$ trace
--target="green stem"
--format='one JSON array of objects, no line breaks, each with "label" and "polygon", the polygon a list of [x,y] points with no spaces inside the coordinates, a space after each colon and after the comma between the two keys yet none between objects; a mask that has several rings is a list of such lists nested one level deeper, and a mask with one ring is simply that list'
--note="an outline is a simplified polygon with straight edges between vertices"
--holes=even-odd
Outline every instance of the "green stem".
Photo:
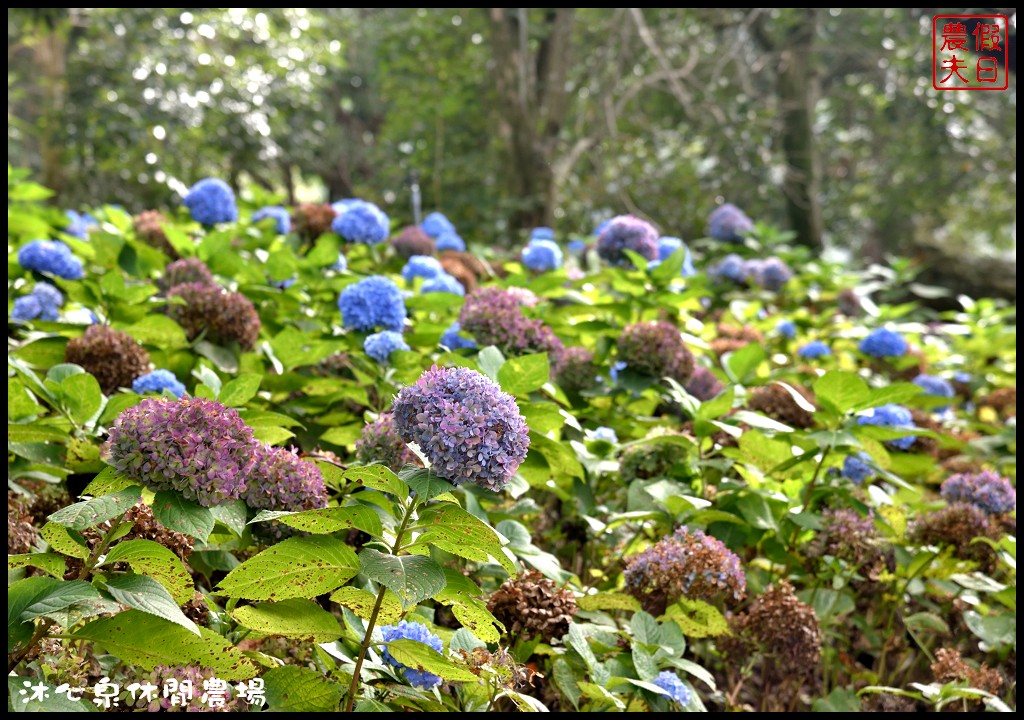
[{"label": "green stem", "polygon": [[[358,690],[362,666],[369,648],[372,644],[371,637],[387,590],[386,586],[381,584],[364,635],[356,662],[347,698],[343,712],[352,712]],[[392,547],[392,554],[397,556],[402,546],[404,535],[419,503],[419,499],[411,498],[411,504],[407,508],[403,506],[405,513],[400,526],[396,533],[395,540]]]},{"label": "green stem", "polygon": [[807,494],[805,502],[802,509],[802,512],[806,512],[809,508],[813,497],[813,491],[818,480],[825,462],[832,448],[830,447],[826,447],[823,452],[820,460],[815,470],[807,489]]},{"label": "green stem", "polygon": [[84,563],[83,567],[78,576],[78,580],[86,580],[90,575],[97,564],[100,557],[104,554],[114,538],[124,519],[124,515],[116,519],[97,545],[92,550],[89,556]]}]

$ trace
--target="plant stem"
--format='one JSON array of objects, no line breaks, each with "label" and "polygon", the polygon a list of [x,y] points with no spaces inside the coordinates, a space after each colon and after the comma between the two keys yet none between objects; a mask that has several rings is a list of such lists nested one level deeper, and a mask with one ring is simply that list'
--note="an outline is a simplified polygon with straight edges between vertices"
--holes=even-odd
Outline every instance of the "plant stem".
[{"label": "plant stem", "polygon": [[807,489],[807,494],[805,502],[802,509],[802,512],[806,512],[809,508],[813,497],[813,491],[818,480],[825,462],[832,448],[827,446],[823,451],[821,458],[815,470]]},{"label": "plant stem", "polygon": [[124,519],[124,514],[116,519],[97,545],[92,550],[89,556],[84,563],[83,567],[78,576],[79,580],[86,580],[94,569],[100,557],[104,554],[114,538]]}]

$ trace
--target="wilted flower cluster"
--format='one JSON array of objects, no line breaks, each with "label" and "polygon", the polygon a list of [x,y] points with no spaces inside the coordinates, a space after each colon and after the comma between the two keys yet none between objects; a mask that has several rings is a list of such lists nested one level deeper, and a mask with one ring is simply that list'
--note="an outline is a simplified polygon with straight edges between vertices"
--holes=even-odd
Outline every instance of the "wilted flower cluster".
[{"label": "wilted flower cluster", "polygon": [[465,252],[467,248],[464,239],[453,230],[446,230],[436,237],[435,244],[437,251],[446,251]]},{"label": "wilted flower cluster", "polygon": [[445,271],[435,276],[426,280],[421,287],[421,293],[426,294],[426,293],[443,292],[461,296],[465,295],[465,288],[459,280]]},{"label": "wilted flower cluster", "polygon": [[292,219],[292,224],[296,233],[306,241],[313,241],[331,230],[331,225],[337,214],[335,210],[329,203],[304,203],[295,207]]},{"label": "wilted flower cluster", "polygon": [[409,258],[401,270],[401,275],[407,282],[411,283],[416,277],[427,278],[433,278],[440,274],[445,273],[445,271],[438,259],[429,255],[416,255]]},{"label": "wilted flower cluster", "polygon": [[754,223],[745,213],[736,206],[730,203],[725,203],[711,212],[708,218],[708,233],[711,238],[722,242],[741,243],[747,234],[754,229]]},{"label": "wilted flower cluster", "polygon": [[464,251],[444,250],[440,256],[442,265],[446,272],[453,276],[469,291],[475,289],[483,279],[492,276],[492,271],[485,264],[473,255]]},{"label": "wilted flower cluster", "polygon": [[878,328],[865,337],[859,344],[859,350],[866,355],[879,358],[890,357],[897,357],[905,355],[908,350],[908,344],[904,337],[898,332],[884,328]]},{"label": "wilted flower cluster", "polygon": [[84,273],[82,263],[80,259],[73,255],[68,245],[58,240],[44,240],[40,239],[31,241],[18,250],[17,257],[19,265],[25,270],[46,273],[65,279],[72,280],[82,279]]},{"label": "wilted flower cluster", "polygon": [[221,345],[236,341],[243,350],[250,350],[258,339],[261,326],[260,318],[252,302],[243,293],[229,292],[218,286],[197,282],[191,282],[172,287],[167,294],[169,301],[178,298],[183,302],[168,302],[167,312],[170,317],[183,327],[189,339],[193,340],[205,331],[205,338]]},{"label": "wilted flower cluster", "polygon": [[[890,403],[869,410],[857,417],[857,425],[872,425],[896,428],[903,428],[912,429],[916,428],[911,411],[907,408],[900,405]],[[916,439],[913,434],[905,437],[888,440],[886,444],[896,449],[907,450],[913,445]]]},{"label": "wilted flower cluster", "polygon": [[650,261],[658,258],[658,232],[651,223],[631,215],[621,215],[612,219],[601,231],[597,240],[597,251],[599,256],[610,264],[624,266],[632,264],[623,251],[630,250]]},{"label": "wilted flower cluster", "polygon": [[424,219],[420,226],[423,231],[430,237],[435,239],[445,232],[455,232],[455,226],[445,215],[436,211],[428,214]]},{"label": "wilted flower cluster", "polygon": [[688,381],[685,383],[684,388],[688,393],[702,402],[706,402],[721,393],[725,388],[724,384],[717,378],[711,370],[701,365],[695,365],[693,373]]},{"label": "wilted flower cluster", "polygon": [[363,428],[360,437],[355,444],[356,460],[365,465],[380,463],[397,472],[407,464],[421,464],[419,459],[400,436],[395,428],[392,413],[384,413]]},{"label": "wilted flower cluster", "polygon": [[166,389],[178,398],[182,397],[186,390],[185,386],[180,382],[174,374],[165,369],[157,369],[140,376],[133,381],[132,390],[140,395],[148,392],[161,393]]},{"label": "wilted flower cluster", "polygon": [[827,344],[819,340],[814,340],[807,343],[798,349],[797,354],[804,359],[814,359],[832,354],[831,350]]},{"label": "wilted flower cluster", "polygon": [[669,698],[679,704],[684,706],[689,703],[692,698],[692,692],[688,686],[683,682],[675,672],[666,670],[660,672],[658,676],[653,680],[653,684],[666,691]]},{"label": "wilted flower cluster", "polygon": [[170,242],[163,227],[168,220],[161,212],[154,210],[146,210],[133,217],[133,224],[136,235],[141,241],[162,252],[172,258],[176,258],[178,253]]},{"label": "wilted flower cluster", "polygon": [[338,303],[344,326],[365,332],[381,328],[398,332],[402,330],[407,314],[402,292],[394,282],[386,277],[378,275],[368,277],[346,287],[340,293]]},{"label": "wilted flower cluster", "polygon": [[1000,514],[1012,512],[1016,509],[1016,495],[1014,487],[1008,479],[987,469],[977,473],[961,473],[950,476],[941,485],[941,496],[950,502],[964,502],[973,505],[990,514]]},{"label": "wilted flower cluster", "polygon": [[431,673],[410,668],[397,661],[389,652],[386,644],[401,639],[413,640],[424,644],[438,652],[443,652],[443,644],[440,638],[434,634],[424,625],[420,623],[401,620],[398,624],[381,627],[381,631],[385,646],[381,655],[386,663],[402,670],[402,674],[413,686],[423,689],[431,689],[441,684],[441,678]]},{"label": "wilted flower cluster", "polygon": [[436,250],[433,238],[416,225],[410,225],[405,227],[395,236],[391,240],[391,244],[398,255],[407,259],[416,256],[432,256]]},{"label": "wilted flower cluster", "polygon": [[1016,387],[1004,387],[992,391],[985,400],[983,404],[996,410],[1000,417],[1005,420],[1016,415]]},{"label": "wilted flower cluster", "polygon": [[148,398],[122,412],[111,429],[104,449],[111,465],[153,491],[175,490],[207,507],[241,497],[245,491],[247,479],[254,465],[259,444],[235,410],[208,399],[186,397],[176,401],[165,398]]},{"label": "wilted flower cluster", "polygon": [[866,479],[874,475],[876,471],[867,463],[871,462],[871,456],[863,451],[845,456],[843,464],[842,475],[858,485],[862,484]]},{"label": "wilted flower cluster", "polygon": [[393,404],[394,425],[400,436],[408,442],[415,442],[431,464],[433,472],[456,485],[471,482],[497,493],[508,484],[527,454],[530,442],[529,429],[512,396],[502,391],[498,385],[480,373],[464,367],[440,368],[433,366],[412,385],[402,388]]},{"label": "wilted flower cluster", "polygon": [[640,553],[629,558],[624,572],[626,591],[638,599],[646,611],[656,616],[663,614],[666,607],[682,598],[712,601],[721,596],[734,600],[742,600],[746,590],[746,579],[738,557],[720,541],[700,530],[689,530],[682,526],[673,534]]},{"label": "wilted flower cluster", "polygon": [[389,362],[392,352],[397,350],[408,351],[412,350],[400,332],[386,330],[366,336],[363,344],[364,352],[379,363],[385,364]]},{"label": "wilted flower cluster", "polygon": [[445,347],[453,351],[463,349],[475,349],[478,347],[476,342],[472,338],[468,338],[461,335],[461,325],[457,320],[449,326],[442,335],[440,339],[440,344]]},{"label": "wilted flower cluster", "polygon": [[507,580],[492,594],[487,603],[488,610],[504,625],[508,635],[514,639],[521,634],[525,640],[539,635],[547,644],[562,637],[568,632],[571,621],[578,609],[575,596],[571,590],[559,587],[536,570],[529,570]]},{"label": "wilted flower cluster", "polygon": [[81,337],[71,339],[66,346],[64,358],[65,362],[79,365],[96,378],[103,392],[108,395],[119,388],[131,386],[133,381],[148,370],[150,360],[149,353],[128,334],[104,325],[92,325],[87,328]]},{"label": "wilted flower cluster", "polygon": [[683,385],[692,377],[695,366],[694,357],[685,344],[679,331],[674,325],[665,321],[648,321],[629,325],[624,328],[617,344],[619,358],[632,370],[657,378],[670,377]]},{"label": "wilted flower cluster", "polygon": [[[773,383],[766,386],[758,387],[753,390],[748,401],[748,407],[778,421],[797,428],[806,429],[814,426],[814,418],[813,414],[800,406],[788,390],[778,383]],[[798,385],[792,386],[810,405],[814,406],[814,399],[810,392]]]},{"label": "wilted flower cluster", "polygon": [[495,345],[508,356],[545,352],[553,353],[562,347],[562,343],[548,326],[538,319],[530,319],[524,315],[519,301],[515,295],[498,287],[488,286],[473,291],[467,298],[460,312],[459,322],[463,330],[471,334],[480,346]]},{"label": "wilted flower cluster", "polygon": [[872,515],[862,516],[852,509],[844,509],[826,510],[821,514],[821,527],[807,547],[808,558],[817,559],[828,557],[840,559],[852,566],[861,576],[869,580],[878,580],[882,572],[887,569],[886,560],[881,537],[875,527]]},{"label": "wilted flower cluster", "polygon": [[673,478],[686,481],[693,478],[697,472],[692,458],[687,455],[684,447],[671,442],[653,442],[629,446],[623,451],[620,460],[620,477],[623,484],[627,485],[637,480],[664,478]]},{"label": "wilted flower cluster", "polygon": [[971,542],[976,538],[1000,539],[1001,532],[987,513],[975,505],[964,502],[954,502],[943,508],[923,514],[912,526],[910,536],[916,542],[927,545],[951,546],[956,557],[979,562],[985,570],[995,559],[995,553],[988,544]]},{"label": "wilted flower cluster", "polygon": [[174,261],[167,265],[159,282],[162,289],[168,290],[177,286],[192,283],[198,283],[211,286],[217,286],[212,274],[206,264],[195,256]]},{"label": "wilted flower cluster", "polygon": [[562,266],[563,258],[563,252],[556,242],[551,239],[533,237],[522,252],[522,261],[524,266],[536,272],[543,272],[555,270]]},{"label": "wilted flower cluster", "polygon": [[46,282],[37,282],[33,288],[30,294],[17,298],[14,303],[11,316],[13,320],[28,321],[38,318],[45,321],[56,321],[59,316],[59,310],[64,300],[63,295],[56,287]]},{"label": "wilted flower cluster", "polygon": [[712,350],[720,357],[727,353],[735,351],[752,343],[763,343],[763,336],[757,329],[749,325],[744,325],[740,327],[724,324],[716,325],[717,336],[710,343]]},{"label": "wilted flower cluster", "polygon": [[339,215],[332,221],[331,227],[333,231],[347,241],[369,245],[376,245],[387,239],[390,227],[388,216],[375,204],[363,201],[350,202],[341,212],[336,205],[334,210],[339,211]]},{"label": "wilted flower cluster", "polygon": [[274,230],[277,234],[284,235],[288,234],[291,228],[291,218],[287,209],[282,206],[264,206],[252,214],[252,223],[258,223],[263,220],[274,220],[273,226]]},{"label": "wilted flower cluster", "polygon": [[295,449],[288,450],[263,444],[257,447],[254,453],[254,463],[248,476],[243,496],[246,503],[254,509],[301,511],[327,507],[327,492],[320,469],[313,463],[299,457]]},{"label": "wilted flower cluster", "polygon": [[855,290],[847,288],[841,291],[837,296],[837,305],[840,312],[849,317],[855,317],[860,315],[862,308],[862,302],[859,296]]},{"label": "wilted flower cluster", "polygon": [[192,186],[184,198],[183,203],[190,211],[192,218],[203,225],[210,226],[220,223],[237,221],[238,211],[234,193],[230,186],[222,180],[214,178],[206,178],[199,181]]},{"label": "wilted flower cluster", "polygon": [[551,355],[551,378],[567,393],[579,392],[595,385],[597,368],[594,362],[594,353],[583,346],[569,346],[557,350]]},{"label": "wilted flower cluster", "polygon": [[[944,684],[953,682],[964,683],[968,686],[998,696],[1004,684],[1004,680],[999,671],[983,663],[977,670],[964,660],[958,650],[950,648],[939,648],[935,653],[936,662],[931,664],[930,668],[936,682]],[[981,710],[982,701],[978,698],[971,701],[972,709]]]}]

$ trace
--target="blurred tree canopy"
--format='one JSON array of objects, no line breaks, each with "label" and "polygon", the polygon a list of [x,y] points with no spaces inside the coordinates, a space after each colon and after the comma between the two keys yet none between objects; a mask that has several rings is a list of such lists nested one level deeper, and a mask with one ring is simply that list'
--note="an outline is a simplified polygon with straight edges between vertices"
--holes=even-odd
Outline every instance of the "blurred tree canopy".
[{"label": "blurred tree canopy", "polygon": [[9,13],[9,163],[32,169],[66,209],[118,203],[132,211],[176,205],[185,188],[205,176],[223,177],[244,192],[258,185],[288,203],[358,196],[379,203],[401,224],[412,219],[408,184],[414,172],[421,182],[424,210],[443,209],[470,241],[512,245],[533,225],[548,224],[565,234],[584,234],[613,213],[632,212],[649,218],[667,234],[688,238],[704,236],[706,217],[717,202],[732,201],[754,218],[793,230],[801,244],[845,248],[870,260],[938,245],[947,253],[989,254],[1015,248],[1016,77],[1004,92],[943,92],[932,89],[932,16],[942,9],[542,8],[219,8],[10,8]]}]

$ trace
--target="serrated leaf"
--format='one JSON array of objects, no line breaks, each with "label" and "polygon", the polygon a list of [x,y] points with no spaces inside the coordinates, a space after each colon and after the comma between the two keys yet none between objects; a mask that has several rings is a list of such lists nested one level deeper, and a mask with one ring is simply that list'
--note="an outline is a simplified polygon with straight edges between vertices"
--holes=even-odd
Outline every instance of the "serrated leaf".
[{"label": "serrated leaf", "polygon": [[711,399],[700,404],[698,411],[699,417],[707,419],[715,419],[725,414],[732,409],[735,393],[735,388],[730,386]]},{"label": "serrated leaf", "polygon": [[64,526],[49,522],[40,530],[40,535],[49,545],[53,549],[65,555],[83,560],[89,557],[90,549],[84,545],[84,540],[75,538]]},{"label": "serrated leaf", "polygon": [[143,575],[126,574],[109,576],[106,580],[106,589],[114,599],[129,607],[164,619],[181,626],[198,636],[200,635],[198,626],[184,614],[168,591],[158,581]]},{"label": "serrated leaf", "polygon": [[223,385],[218,398],[221,403],[228,407],[239,407],[243,406],[256,395],[262,380],[262,375],[255,373],[244,373]]},{"label": "serrated leaf", "polygon": [[[586,637],[576,622],[570,622],[568,632],[563,640],[580,655],[590,672],[592,680],[599,685],[607,684],[611,674],[597,659]],[[580,683],[581,690],[584,684]]]},{"label": "serrated leaf", "polygon": [[138,666],[144,670],[151,671],[158,665],[179,666],[196,666],[210,669],[221,679],[232,681],[249,679],[257,675],[257,669],[239,650],[218,634],[205,628],[199,628],[199,637],[183,627],[156,616],[132,609],[111,617],[94,620],[73,633],[74,638],[93,642],[125,663]]},{"label": "serrated leaf", "polygon": [[244,500],[239,499],[232,501],[225,502],[211,507],[209,509],[215,521],[220,523],[229,529],[237,536],[241,536],[247,523],[248,515],[248,508]]},{"label": "serrated leaf", "polygon": [[82,530],[93,527],[113,518],[121,516],[141,500],[141,489],[137,486],[133,486],[109,495],[101,496],[77,503],[51,514],[47,519],[62,526],[76,530]]},{"label": "serrated leaf", "polygon": [[81,426],[98,414],[105,400],[98,381],[92,374],[81,374],[66,378],[60,385],[63,396],[64,405],[73,422]]},{"label": "serrated leaf", "polygon": [[828,406],[839,414],[844,414],[852,411],[869,397],[870,392],[865,382],[857,375],[853,373],[840,371],[829,371],[813,383],[813,390],[818,401]]},{"label": "serrated leaf", "polygon": [[659,667],[652,654],[645,649],[640,643],[634,641],[632,644],[632,660],[637,673],[642,680],[650,681],[657,677],[659,673]]},{"label": "serrated leaf", "polygon": [[502,550],[502,543],[495,530],[475,516],[455,504],[441,504],[424,510],[421,514],[417,528],[421,533],[414,545],[431,545],[464,558],[484,563],[489,562],[491,558],[498,561],[510,575],[516,575],[517,568]]},{"label": "serrated leaf", "polygon": [[452,484],[429,469],[421,468],[416,468],[401,472],[399,476],[411,489],[421,501],[426,501],[446,492],[450,492],[454,489]]},{"label": "serrated leaf", "polygon": [[438,652],[424,643],[409,639],[397,639],[386,644],[387,650],[395,660],[409,668],[431,673],[449,681],[463,681],[476,682],[479,678],[467,669],[451,662],[446,659]]},{"label": "serrated leaf", "polygon": [[319,672],[301,667],[288,665],[270,670],[262,675],[265,685],[268,709],[275,712],[335,712],[347,688],[338,683],[330,681]]},{"label": "serrated leaf", "polygon": [[446,586],[443,590],[435,594],[434,598],[443,604],[451,606],[453,614],[463,627],[485,642],[498,642],[503,626],[488,609],[481,590],[474,581],[457,571],[450,568],[444,568]]},{"label": "serrated leaf", "polygon": [[37,617],[62,610],[76,603],[100,598],[98,591],[90,584],[82,580],[62,581],[45,593],[37,597],[33,602],[23,609],[19,617],[22,622],[29,621]]},{"label": "serrated leaf", "polygon": [[613,610],[638,611],[641,606],[638,600],[632,596],[620,593],[602,592],[594,594],[590,594],[577,598],[577,606],[582,610],[588,611]]},{"label": "serrated leaf", "polygon": [[767,353],[759,343],[750,343],[733,352],[726,354],[723,363],[724,368],[735,383],[746,384],[750,377],[762,362],[767,358]]},{"label": "serrated leaf", "polygon": [[8,570],[24,567],[35,567],[58,579],[62,579],[66,570],[66,562],[64,556],[54,553],[28,553],[24,554],[8,555]]},{"label": "serrated leaf", "polygon": [[861,410],[879,406],[890,403],[901,404],[919,396],[924,392],[921,387],[913,383],[902,383],[896,382],[881,388],[873,388],[865,399],[852,408],[852,410]]},{"label": "serrated leaf", "polygon": [[184,329],[166,314],[153,313],[136,323],[126,328],[125,331],[140,343],[158,348],[165,351],[174,350],[187,347],[189,343]]},{"label": "serrated leaf", "polygon": [[574,707],[578,710],[579,699],[583,696],[578,684],[578,680],[570,664],[563,657],[559,657],[555,659],[553,666],[553,680],[562,693],[568,698]]},{"label": "serrated leaf", "polygon": [[8,653],[12,652],[28,643],[33,633],[34,625],[21,619],[23,611],[41,598],[56,591],[60,586],[64,584],[62,580],[39,576],[21,579],[9,585],[8,590]]},{"label": "serrated leaf", "polygon": [[358,485],[392,494],[399,499],[404,499],[408,497],[409,489],[405,482],[397,475],[384,465],[377,464],[368,466],[348,469],[344,473],[344,478]]},{"label": "serrated leaf", "polygon": [[316,536],[308,538],[288,538],[251,558],[233,570],[220,582],[219,587],[231,596],[257,600],[282,600],[296,597],[309,598],[337,589],[360,570],[359,559],[350,547],[342,541],[328,536]]},{"label": "serrated leaf", "polygon": [[540,353],[509,358],[501,365],[498,371],[498,383],[504,391],[512,395],[523,396],[542,387],[550,378],[550,368],[547,353]]},{"label": "serrated leaf", "polygon": [[[373,608],[376,603],[376,596],[369,591],[351,586],[343,586],[330,595],[330,600],[350,610],[359,617],[368,621],[372,615]],[[380,625],[388,625],[397,623],[402,618],[403,610],[401,602],[393,592],[385,588],[385,594],[378,612],[376,623]]]},{"label": "serrated leaf", "polygon": [[166,547],[154,541],[143,539],[133,539],[114,545],[104,558],[103,565],[110,565],[121,562],[128,563],[135,573],[152,577],[166,589],[178,604],[183,604],[191,600],[195,593],[195,588],[189,572],[179,557]]},{"label": "serrated leaf", "polygon": [[683,598],[666,610],[665,619],[674,621],[679,625],[685,636],[697,638],[722,636],[730,632],[728,623],[718,610],[713,606],[701,600]]},{"label": "serrated leaf", "polygon": [[352,505],[297,512],[277,511],[262,511],[256,515],[250,523],[272,520],[277,520],[291,527],[317,534],[329,534],[346,528],[357,528],[375,537],[380,537],[383,531],[380,518],[373,510],[363,505]]},{"label": "serrated leaf", "polygon": [[96,497],[109,494],[123,490],[129,487],[139,484],[127,476],[119,472],[116,468],[109,466],[99,472],[81,493],[84,496],[91,496]]},{"label": "serrated leaf", "polygon": [[175,491],[157,491],[152,506],[153,513],[156,520],[170,530],[184,533],[202,542],[206,541],[213,530],[215,523],[213,515],[209,508],[203,507],[197,503],[187,500]]},{"label": "serrated leaf", "polygon": [[255,605],[236,607],[230,614],[242,626],[267,635],[281,636],[312,641],[317,643],[333,641],[341,637],[342,631],[337,619],[313,601],[300,598],[293,598],[275,603],[259,603]]},{"label": "serrated leaf", "polygon": [[660,642],[660,629],[657,621],[653,616],[646,612],[641,610],[636,612],[630,622],[630,628],[635,641],[648,645],[657,646]]},{"label": "serrated leaf", "polygon": [[363,574],[390,589],[401,599],[404,608],[431,597],[445,587],[445,575],[441,567],[428,557],[413,555],[397,557],[364,547],[358,555]]}]

